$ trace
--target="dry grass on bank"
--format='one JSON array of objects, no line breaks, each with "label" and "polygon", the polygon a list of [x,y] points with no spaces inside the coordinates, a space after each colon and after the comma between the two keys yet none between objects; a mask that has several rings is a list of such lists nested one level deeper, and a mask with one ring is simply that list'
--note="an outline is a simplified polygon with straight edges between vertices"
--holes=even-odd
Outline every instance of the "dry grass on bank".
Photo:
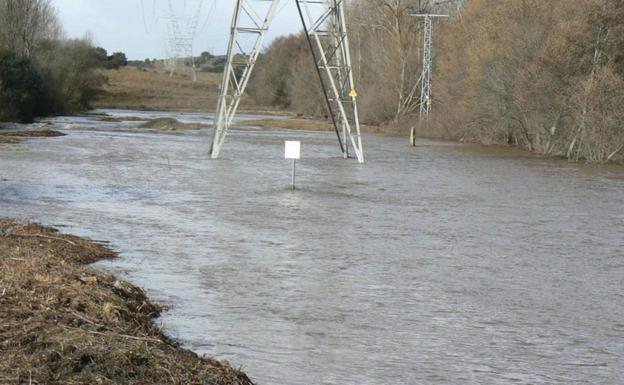
[{"label": "dry grass on bank", "polygon": [[[219,89],[222,77],[222,73],[197,72],[197,82],[193,81],[190,72],[180,73],[170,77],[168,72],[160,68],[141,70],[128,65],[117,70],[103,70],[102,74],[109,79],[101,95],[92,103],[92,107],[97,108],[168,111],[209,112],[213,112],[216,108]],[[242,113],[250,113],[266,115],[290,115],[291,112],[278,110],[273,108],[257,106],[249,96],[245,93],[238,111]]]},{"label": "dry grass on bank", "polygon": [[[238,122],[236,127],[255,127],[285,129],[290,129],[316,131],[333,131],[334,127],[331,122],[313,119],[289,118],[287,119],[269,119],[247,120]],[[361,128],[362,132],[367,132],[371,133],[378,132],[387,132],[390,130],[385,130],[384,127],[367,125],[362,125]]]},{"label": "dry grass on bank", "polygon": [[323,121],[307,119],[298,119],[292,118],[290,119],[268,119],[246,120],[235,123],[236,127],[257,127],[279,129],[294,129],[316,131],[329,131],[334,129],[332,124]]},{"label": "dry grass on bank", "polygon": [[161,307],[150,302],[142,289],[85,266],[96,261],[116,257],[115,253],[100,244],[73,236],[61,234],[54,229],[34,224],[19,224],[0,217],[0,384],[226,384],[247,385],[252,383],[245,374],[232,368],[228,364],[197,356],[166,337],[151,320],[161,312]]},{"label": "dry grass on bank", "polygon": [[[215,110],[222,74],[216,73],[197,72],[197,82],[193,81],[190,71],[175,74],[171,78],[168,72],[162,69],[148,69],[144,70],[129,66],[114,70],[104,70],[102,74],[108,78],[108,83],[104,88],[103,93],[92,103],[94,108],[117,108],[143,110],[171,110],[209,112]],[[245,98],[240,108],[248,108],[252,107]]]}]

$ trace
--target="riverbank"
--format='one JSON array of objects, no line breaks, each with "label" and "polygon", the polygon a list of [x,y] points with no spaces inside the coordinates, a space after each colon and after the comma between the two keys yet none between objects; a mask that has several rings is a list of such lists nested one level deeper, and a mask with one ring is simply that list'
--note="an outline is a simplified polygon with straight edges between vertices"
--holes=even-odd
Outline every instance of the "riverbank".
[{"label": "riverbank", "polygon": [[89,264],[102,260],[116,258],[117,254],[101,243],[61,233],[54,229],[36,224],[23,224],[0,218],[0,326],[0,384],[42,384],[63,383],[86,384],[118,384],[125,383],[148,384],[228,384],[246,385],[252,383],[244,373],[231,367],[228,363],[197,355],[167,337],[153,321],[163,310],[162,306],[150,302],[143,290],[113,276],[91,268]]}]

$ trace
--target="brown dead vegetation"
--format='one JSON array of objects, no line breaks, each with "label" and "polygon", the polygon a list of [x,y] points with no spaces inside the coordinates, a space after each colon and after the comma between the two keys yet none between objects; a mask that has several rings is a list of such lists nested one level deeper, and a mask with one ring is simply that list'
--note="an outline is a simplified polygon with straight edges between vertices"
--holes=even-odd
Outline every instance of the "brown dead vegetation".
[{"label": "brown dead vegetation", "polygon": [[[35,131],[24,131],[4,132],[0,132],[0,144],[16,144],[20,143],[20,138],[32,138],[53,137],[62,136],[66,135],[58,131],[50,130],[39,130]],[[13,146],[0,146],[0,151],[21,151],[25,149],[23,147]]]},{"label": "brown dead vegetation", "polygon": [[19,139],[15,137],[9,136],[1,136],[0,134],[0,144],[14,144],[19,143]]},{"label": "brown dead vegetation", "polygon": [[163,308],[150,302],[142,289],[85,266],[99,260],[115,258],[116,254],[103,245],[74,236],[62,234],[54,229],[34,224],[20,224],[0,218],[0,383],[5,384],[229,384],[246,385],[252,383],[244,373],[230,367],[228,363],[199,356],[180,347],[177,343],[166,337],[152,321]]},{"label": "brown dead vegetation", "polygon": [[66,135],[58,131],[50,130],[38,130],[36,131],[26,131],[4,132],[0,132],[0,139],[5,139],[10,138],[7,140],[14,139],[20,137],[54,137],[63,136]]},{"label": "brown dead vegetation", "polygon": [[0,146],[0,152],[14,152],[27,151],[27,149],[23,147],[19,146]]}]

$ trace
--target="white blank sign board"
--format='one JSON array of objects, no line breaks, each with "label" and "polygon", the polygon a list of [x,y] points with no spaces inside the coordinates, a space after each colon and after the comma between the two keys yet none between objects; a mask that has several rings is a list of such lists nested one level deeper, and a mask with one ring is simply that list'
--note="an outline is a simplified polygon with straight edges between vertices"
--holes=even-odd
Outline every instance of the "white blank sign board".
[{"label": "white blank sign board", "polygon": [[300,148],[301,150],[300,142],[298,141],[286,141],[285,144],[285,158],[288,159],[300,159],[301,153]]}]

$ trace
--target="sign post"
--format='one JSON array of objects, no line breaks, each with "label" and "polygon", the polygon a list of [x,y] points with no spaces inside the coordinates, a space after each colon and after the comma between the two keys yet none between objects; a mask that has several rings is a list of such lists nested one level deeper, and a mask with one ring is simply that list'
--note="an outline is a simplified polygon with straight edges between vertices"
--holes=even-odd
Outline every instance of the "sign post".
[{"label": "sign post", "polygon": [[292,179],[291,186],[292,190],[295,190],[295,180],[296,160],[300,159],[301,153],[301,146],[299,141],[285,141],[285,159],[292,159]]}]

